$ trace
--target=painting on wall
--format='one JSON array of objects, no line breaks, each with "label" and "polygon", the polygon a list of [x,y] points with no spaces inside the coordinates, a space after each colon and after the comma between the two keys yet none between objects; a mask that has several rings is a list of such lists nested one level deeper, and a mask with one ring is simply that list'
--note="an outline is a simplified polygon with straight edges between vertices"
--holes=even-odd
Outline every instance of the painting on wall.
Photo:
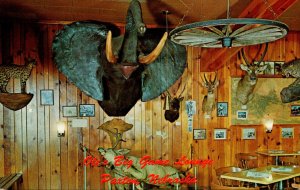
[{"label": "painting on wall", "polygon": [[95,104],[80,104],[79,107],[79,116],[82,117],[94,117],[95,115]]},{"label": "painting on wall", "polygon": [[291,116],[300,116],[300,105],[291,105]]},{"label": "painting on wall", "polygon": [[227,129],[214,129],[214,139],[217,140],[225,140],[227,137]]},{"label": "painting on wall", "polygon": [[202,140],[206,139],[206,129],[193,129],[193,139],[196,140]]},{"label": "painting on wall", "polygon": [[228,102],[217,102],[217,116],[220,117],[227,117],[228,115]]},{"label": "painting on wall", "polygon": [[[236,91],[238,82],[241,78],[232,78],[231,85],[231,102],[230,106],[231,121],[232,125],[260,125],[262,122],[264,116],[268,114],[274,119],[274,124],[292,124],[300,122],[300,117],[291,117],[291,108],[290,104],[282,103],[280,95],[281,90],[285,87],[294,82],[295,78],[259,78],[255,87],[253,97],[248,103],[246,109],[243,109],[241,103],[236,100]],[[237,111],[242,110],[247,111],[247,119],[242,119],[237,116]]]},{"label": "painting on wall", "polygon": [[256,139],[256,129],[254,128],[243,128],[242,131],[242,139]]},{"label": "painting on wall", "polygon": [[55,91],[46,89],[44,90],[40,90],[40,104],[43,105],[54,105],[54,92]]},{"label": "painting on wall", "polygon": [[63,117],[76,117],[77,115],[77,106],[62,106]]},{"label": "painting on wall", "polygon": [[284,138],[293,138],[294,134],[294,128],[281,128],[281,137]]}]

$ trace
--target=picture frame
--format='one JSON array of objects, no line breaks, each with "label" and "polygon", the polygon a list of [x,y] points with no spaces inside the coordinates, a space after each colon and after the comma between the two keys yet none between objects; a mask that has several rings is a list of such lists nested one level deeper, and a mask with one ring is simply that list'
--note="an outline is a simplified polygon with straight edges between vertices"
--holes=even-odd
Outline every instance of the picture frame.
[{"label": "picture frame", "polygon": [[42,89],[44,90],[40,90],[40,104],[43,105],[54,105],[54,90],[48,89]]},{"label": "picture frame", "polygon": [[246,110],[239,110],[237,111],[237,115],[236,115],[238,120],[247,120],[248,116],[248,111]]},{"label": "picture frame", "polygon": [[214,139],[217,140],[223,140],[227,139],[227,129],[214,129]]},{"label": "picture frame", "polygon": [[284,138],[293,138],[294,136],[294,128],[292,127],[290,128],[281,128],[281,137]]},{"label": "picture frame", "polygon": [[[264,61],[260,63],[261,67],[263,65],[267,65],[267,68],[265,70],[258,73],[256,74],[265,75],[274,75],[275,73],[275,65],[274,61]],[[256,60],[254,63],[255,65],[259,63],[257,61]]]},{"label": "picture frame", "polygon": [[193,129],[193,139],[196,140],[202,140],[206,139],[206,129]]},{"label": "picture frame", "polygon": [[254,128],[243,128],[242,131],[242,139],[247,140],[251,140],[256,139],[256,129]]},{"label": "picture frame", "polygon": [[63,117],[77,117],[77,106],[62,106],[62,113]]},{"label": "picture frame", "polygon": [[80,104],[79,107],[79,116],[82,117],[94,117],[95,115],[95,104]]},{"label": "picture frame", "polygon": [[300,105],[291,105],[291,116],[300,116]]},{"label": "picture frame", "polygon": [[284,65],[284,61],[274,61],[274,74],[277,75],[282,75],[282,68],[281,70],[283,63]]},{"label": "picture frame", "polygon": [[217,102],[217,117],[228,117],[228,102]]}]

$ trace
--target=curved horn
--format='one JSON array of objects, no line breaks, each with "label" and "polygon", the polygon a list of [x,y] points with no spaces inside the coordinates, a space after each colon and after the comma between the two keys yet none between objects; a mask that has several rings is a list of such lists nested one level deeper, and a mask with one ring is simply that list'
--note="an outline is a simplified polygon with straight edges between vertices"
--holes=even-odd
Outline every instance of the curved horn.
[{"label": "curved horn", "polygon": [[145,56],[140,56],[139,59],[139,63],[144,64],[149,64],[155,60],[160,54],[163,48],[167,38],[168,34],[169,33],[165,32],[162,38],[156,47],[149,55]]},{"label": "curved horn", "polygon": [[111,31],[108,31],[107,37],[106,40],[106,56],[107,60],[111,63],[115,63],[117,62],[117,58],[118,57],[114,56],[112,49],[112,35]]},{"label": "curved horn", "polygon": [[206,84],[210,84],[209,83],[207,79],[205,74],[204,73],[204,77]]},{"label": "curved horn", "polygon": [[241,51],[242,55],[242,59],[243,58],[245,62],[248,67],[250,66],[250,64],[248,60],[245,55],[244,49],[243,47]]},{"label": "curved horn", "polygon": [[264,58],[266,54],[268,48],[268,44],[267,42],[263,53],[260,59],[257,64],[259,67],[260,64]]},{"label": "curved horn", "polygon": [[217,72],[215,72],[215,76],[213,82],[213,84],[215,84],[217,77]]}]

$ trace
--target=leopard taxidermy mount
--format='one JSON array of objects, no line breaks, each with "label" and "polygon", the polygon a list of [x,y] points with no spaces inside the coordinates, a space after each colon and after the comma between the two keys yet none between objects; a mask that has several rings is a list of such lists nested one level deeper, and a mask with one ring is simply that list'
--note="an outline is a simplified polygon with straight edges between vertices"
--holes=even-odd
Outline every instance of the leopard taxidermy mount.
[{"label": "leopard taxidermy mount", "polygon": [[3,93],[8,93],[8,90],[7,92],[6,87],[8,83],[11,78],[19,78],[20,80],[21,89],[21,93],[26,93],[26,82],[30,76],[32,68],[36,65],[36,60],[34,59],[29,58],[25,58],[25,64],[23,65],[17,65],[12,63],[8,64],[1,64],[0,67],[0,92]]}]

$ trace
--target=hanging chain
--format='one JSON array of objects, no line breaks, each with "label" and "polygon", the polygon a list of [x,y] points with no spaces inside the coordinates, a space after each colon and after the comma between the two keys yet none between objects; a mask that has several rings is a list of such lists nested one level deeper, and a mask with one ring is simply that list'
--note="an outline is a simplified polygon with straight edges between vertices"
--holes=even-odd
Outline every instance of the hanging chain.
[{"label": "hanging chain", "polygon": [[278,16],[268,1],[269,0],[263,0],[265,5],[266,5],[268,10],[273,14],[275,20]]},{"label": "hanging chain", "polygon": [[227,0],[227,19],[231,18],[230,17],[230,0]]},{"label": "hanging chain", "polygon": [[183,21],[188,14],[190,10],[190,8],[185,4],[187,3],[185,3],[181,0],[178,1],[182,4],[183,4],[186,9],[186,10],[183,16],[179,21],[176,27],[177,27],[182,24]]}]

